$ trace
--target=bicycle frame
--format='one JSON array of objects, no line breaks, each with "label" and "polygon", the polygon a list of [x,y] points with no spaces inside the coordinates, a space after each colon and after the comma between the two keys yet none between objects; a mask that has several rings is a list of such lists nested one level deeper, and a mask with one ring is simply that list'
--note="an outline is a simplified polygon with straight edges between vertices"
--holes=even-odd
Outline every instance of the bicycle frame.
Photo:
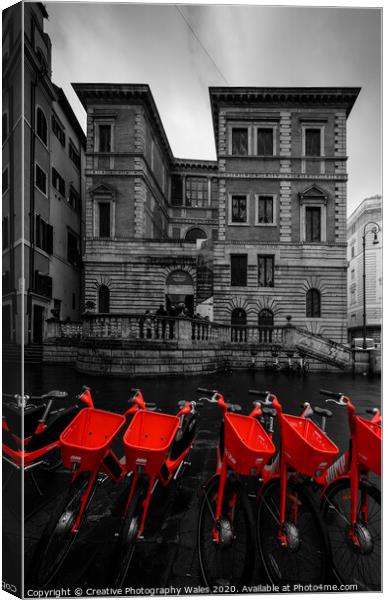
[{"label": "bicycle frame", "polygon": [[[145,497],[142,503],[142,513],[139,528],[137,534],[137,539],[142,537],[149,509],[151,498],[158,482],[160,481],[164,487],[168,486],[172,479],[176,477],[192,447],[192,443],[190,443],[177,458],[173,460],[167,457],[161,469],[157,472],[152,472],[148,475],[144,474],[142,465],[137,465],[137,469],[134,471],[128,497],[123,514],[127,513],[132,500],[137,486],[141,478],[146,479],[146,486],[147,485]],[[184,416],[192,411],[195,405],[191,402],[185,404],[176,416],[181,419],[180,428],[182,425]],[[134,413],[141,410],[146,411],[147,409],[141,393],[138,389],[137,396],[141,402],[127,412]],[[162,469],[164,469],[164,473],[161,473]]]},{"label": "bicycle frame", "polygon": [[[322,487],[321,497],[324,497],[328,488],[335,480],[349,478],[350,482],[351,505],[350,512],[350,525],[349,535],[352,541],[355,545],[359,545],[359,541],[355,531],[357,519],[357,512],[359,485],[362,474],[368,475],[368,469],[358,461],[358,441],[356,431],[356,409],[349,397],[343,396],[342,400],[346,403],[347,407],[350,434],[349,449],[340,456],[332,466],[325,470],[318,476],[314,478],[315,482]],[[367,495],[364,495],[361,500],[361,512],[366,524],[368,520],[368,506]],[[371,421],[372,423],[381,424],[381,412],[377,410]]]},{"label": "bicycle frame", "polygon": [[[217,450],[217,463],[215,475],[219,475],[220,476],[217,499],[216,510],[214,517],[215,525],[212,531],[212,535],[213,539],[216,543],[220,543],[220,538],[216,526],[220,519],[221,515],[228,470],[228,466],[225,458],[228,451],[225,447],[223,455],[221,458],[221,452],[219,444]],[[222,394],[214,392],[213,397],[221,410],[224,417],[228,410],[228,406]],[[255,406],[254,408],[248,416],[255,418],[256,417],[261,415],[261,410],[259,406]],[[230,510],[233,511],[235,506],[235,496],[233,496],[230,501]]]},{"label": "bicycle frame", "polygon": [[[282,546],[287,548],[288,544],[287,536],[284,532],[284,526],[286,518],[286,505],[287,495],[288,469],[287,458],[285,454],[283,445],[280,441],[280,448],[271,464],[264,467],[261,474],[263,484],[274,478],[279,478],[280,486],[280,505],[279,528],[279,539]],[[283,414],[282,407],[276,396],[272,395],[271,403],[276,412],[279,424],[280,432],[280,440],[282,440],[283,431],[282,433]],[[298,514],[298,502],[296,498],[293,504],[293,517],[296,521]],[[305,419],[309,412],[310,407],[306,405],[303,409],[300,417]],[[272,440],[273,437],[273,417],[271,417],[271,421],[268,434]]]}]

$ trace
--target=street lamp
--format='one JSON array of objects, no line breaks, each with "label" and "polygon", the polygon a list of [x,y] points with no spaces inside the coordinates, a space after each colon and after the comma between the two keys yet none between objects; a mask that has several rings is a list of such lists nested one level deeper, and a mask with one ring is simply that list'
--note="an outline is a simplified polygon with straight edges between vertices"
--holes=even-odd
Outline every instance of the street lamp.
[{"label": "street lamp", "polygon": [[[380,230],[380,226],[376,222],[370,221],[364,226],[362,239],[363,241],[363,349],[366,350],[367,349],[366,336],[366,237],[369,233],[373,233],[373,243],[374,245],[378,244],[378,239],[377,235]],[[368,228],[371,224],[373,227],[369,229]]]}]

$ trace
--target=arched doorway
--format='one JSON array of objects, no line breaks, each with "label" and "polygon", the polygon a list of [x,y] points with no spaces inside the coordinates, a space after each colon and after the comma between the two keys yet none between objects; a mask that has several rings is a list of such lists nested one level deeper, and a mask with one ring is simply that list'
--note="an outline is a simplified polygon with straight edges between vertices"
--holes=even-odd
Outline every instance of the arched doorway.
[{"label": "arched doorway", "polygon": [[258,317],[259,335],[259,343],[272,343],[272,338],[274,321],[274,317],[273,312],[269,309],[262,309],[259,313]]},{"label": "arched doorway", "polygon": [[231,314],[231,340],[235,342],[246,342],[246,332],[247,318],[246,311],[241,308],[235,308]]},{"label": "arched doorway", "polygon": [[166,308],[168,313],[172,316],[177,316],[182,314],[182,309],[186,307],[188,314],[193,316],[194,308],[194,283],[192,277],[188,272],[181,270],[176,270],[169,274],[166,280]]},{"label": "arched doorway", "polygon": [[207,236],[205,231],[200,228],[190,228],[186,233],[185,237],[185,241],[190,242],[195,242],[200,239],[207,239]]},{"label": "arched doorway", "polygon": [[101,313],[109,313],[110,311],[110,293],[109,288],[105,285],[101,285],[99,289],[98,296],[98,312]]}]

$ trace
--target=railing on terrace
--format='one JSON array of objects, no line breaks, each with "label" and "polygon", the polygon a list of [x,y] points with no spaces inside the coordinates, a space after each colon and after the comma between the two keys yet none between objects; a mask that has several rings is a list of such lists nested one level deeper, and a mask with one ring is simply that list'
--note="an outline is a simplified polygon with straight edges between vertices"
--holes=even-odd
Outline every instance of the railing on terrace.
[{"label": "railing on terrace", "polygon": [[136,314],[115,314],[85,313],[82,322],[72,322],[49,319],[46,323],[46,340],[62,338],[72,339],[76,338],[89,339],[114,339],[162,342],[191,341],[196,343],[207,342],[218,342],[242,344],[251,343],[256,344],[281,345],[284,341],[285,336],[284,331],[286,327],[244,326],[234,326],[212,322],[206,319],[198,319],[157,316],[153,315],[149,316]]}]

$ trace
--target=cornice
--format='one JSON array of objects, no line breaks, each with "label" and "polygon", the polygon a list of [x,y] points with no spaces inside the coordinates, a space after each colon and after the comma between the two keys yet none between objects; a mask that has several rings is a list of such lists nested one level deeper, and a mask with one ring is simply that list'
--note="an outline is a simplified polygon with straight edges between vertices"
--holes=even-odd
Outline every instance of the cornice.
[{"label": "cornice", "polygon": [[[334,181],[347,181],[348,177],[347,174],[307,174],[278,172],[270,173],[252,173],[230,172],[222,172],[218,171],[213,177],[220,179],[266,179],[289,180]],[[86,176],[126,176],[139,177],[144,176],[144,172],[139,170],[114,170],[88,169],[84,172]]]},{"label": "cornice", "polygon": [[361,87],[209,87],[210,101],[216,144],[218,148],[218,131],[219,127],[218,120],[220,106],[253,107],[262,109],[275,108],[281,109],[288,108],[298,108],[337,107],[346,110],[346,116],[348,116],[360,92]]}]

